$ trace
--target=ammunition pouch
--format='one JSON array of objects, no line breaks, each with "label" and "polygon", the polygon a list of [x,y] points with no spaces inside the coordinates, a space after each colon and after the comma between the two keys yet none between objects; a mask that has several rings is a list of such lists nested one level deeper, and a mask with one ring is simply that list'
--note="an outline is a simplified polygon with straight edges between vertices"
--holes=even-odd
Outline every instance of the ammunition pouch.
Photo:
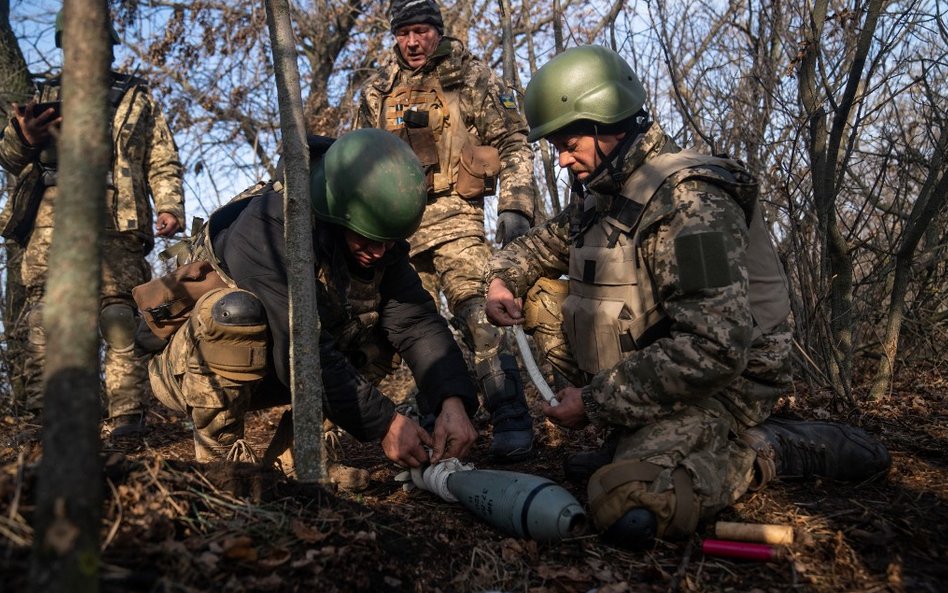
[{"label": "ammunition pouch", "polygon": [[132,295],[147,325],[158,338],[167,339],[188,319],[195,304],[202,296],[215,289],[224,288],[228,286],[208,261],[196,261],[178,268],[172,273],[135,287],[132,291]]},{"label": "ammunition pouch", "polygon": [[463,198],[473,200],[496,194],[497,177],[500,171],[501,165],[498,150],[491,146],[475,146],[468,142],[462,147],[455,187],[456,193]]},{"label": "ammunition pouch", "polygon": [[670,473],[671,488],[663,491],[653,491],[649,488],[667,468],[648,462],[627,460],[606,465],[595,472],[590,479],[587,488],[592,519],[597,528],[606,530],[629,510],[635,508],[645,508],[654,513],[658,526],[656,536],[671,540],[687,538],[695,531],[700,514],[700,504],[695,496],[691,476],[684,467],[677,467]]}]

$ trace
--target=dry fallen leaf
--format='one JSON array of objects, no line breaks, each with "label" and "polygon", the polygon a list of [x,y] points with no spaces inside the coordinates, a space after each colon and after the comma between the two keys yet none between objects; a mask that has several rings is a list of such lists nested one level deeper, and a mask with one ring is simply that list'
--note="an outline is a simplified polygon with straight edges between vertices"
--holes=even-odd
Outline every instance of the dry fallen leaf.
[{"label": "dry fallen leaf", "polygon": [[317,543],[322,541],[328,537],[329,533],[324,533],[314,528],[308,526],[298,519],[292,519],[290,526],[292,531],[297,538],[302,541],[308,543]]}]

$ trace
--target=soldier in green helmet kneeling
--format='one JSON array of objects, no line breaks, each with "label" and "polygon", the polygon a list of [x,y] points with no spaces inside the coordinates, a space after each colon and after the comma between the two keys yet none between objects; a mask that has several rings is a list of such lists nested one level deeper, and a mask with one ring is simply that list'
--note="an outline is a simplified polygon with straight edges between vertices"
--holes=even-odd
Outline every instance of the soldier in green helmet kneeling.
[{"label": "soldier in green helmet kneeling", "polygon": [[789,304],[786,280],[758,207],[758,180],[738,161],[680,149],[645,110],[646,94],[634,71],[614,50],[588,45],[567,50],[537,70],[524,94],[530,141],[547,138],[559,153],[559,165],[569,171],[572,193],[570,205],[559,216],[517,238],[490,259],[486,315],[498,325],[524,324],[548,360],[573,383],[558,393],[558,406],[544,405],[545,416],[560,427],[579,428],[591,423],[612,429],[605,448],[566,459],[566,477],[586,481],[591,516],[606,540],[629,548],[648,544],[653,538],[686,539],[706,519],[775,476],[818,476],[859,481],[886,470],[891,459],[883,445],[858,428],[826,422],[795,422],[768,418],[777,399],[791,384]]},{"label": "soldier in green helmet kneeling", "polygon": [[[408,145],[387,131],[371,129],[354,131],[336,140],[310,139],[311,193],[318,304],[321,327],[319,354],[325,395],[323,406],[326,417],[361,441],[380,441],[385,456],[399,465],[414,467],[446,457],[462,457],[478,436],[470,420],[477,407],[477,396],[462,355],[448,327],[409,262],[406,239],[419,225],[426,202],[424,172]],[[196,459],[205,461],[231,457],[243,449],[244,417],[247,411],[290,403],[288,295],[283,200],[278,181],[253,187],[216,211],[194,239],[178,275],[184,288],[172,287],[173,292],[196,294],[185,285],[204,283],[189,313],[140,304],[145,317],[160,329],[169,318],[185,319],[151,362],[149,369],[155,396],[168,407],[188,414],[193,422]],[[400,357],[407,362],[419,387],[417,401],[421,415],[434,418],[432,434],[413,418],[403,414],[374,385],[399,365]]]}]

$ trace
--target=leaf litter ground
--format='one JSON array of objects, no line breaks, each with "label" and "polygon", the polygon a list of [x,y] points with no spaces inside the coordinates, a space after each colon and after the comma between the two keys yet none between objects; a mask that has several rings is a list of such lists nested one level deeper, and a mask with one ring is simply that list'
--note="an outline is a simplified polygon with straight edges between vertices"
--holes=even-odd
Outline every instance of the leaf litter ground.
[{"label": "leaf litter ground", "polygon": [[[393,478],[399,469],[384,460],[377,444],[361,444],[344,435],[329,444],[330,458],[370,478],[360,491],[298,483],[280,471],[247,464],[195,464],[186,420],[160,408],[150,412],[148,432],[140,442],[104,443],[107,482],[102,525],[102,591],[113,592],[405,591],[418,593],[500,591],[536,593],[662,591],[839,592],[942,592],[948,580],[948,459],[948,383],[938,375],[915,376],[885,402],[868,404],[846,419],[883,438],[893,456],[889,474],[858,485],[825,481],[774,483],[722,513],[722,520],[790,525],[798,536],[781,560],[764,563],[732,560],[702,555],[700,540],[713,535],[713,525],[703,525],[690,543],[658,542],[648,550],[634,552],[606,546],[594,534],[548,545],[507,537],[458,506],[421,491],[405,492]],[[40,454],[39,426],[8,409],[0,417],[0,576],[4,591],[27,591],[36,469]],[[592,429],[566,433],[543,422],[535,404],[538,456],[527,462],[497,467],[487,456],[489,425],[482,416],[476,422],[483,435],[469,459],[479,468],[509,469],[547,476],[562,484],[585,504],[585,489],[564,481],[561,462],[567,455],[600,445],[602,434]],[[803,417],[838,417],[820,395],[800,392],[782,401],[778,414]],[[275,429],[281,410],[253,413],[248,422],[248,438],[262,451]],[[386,384],[387,392],[407,393],[412,382],[401,373]]]}]

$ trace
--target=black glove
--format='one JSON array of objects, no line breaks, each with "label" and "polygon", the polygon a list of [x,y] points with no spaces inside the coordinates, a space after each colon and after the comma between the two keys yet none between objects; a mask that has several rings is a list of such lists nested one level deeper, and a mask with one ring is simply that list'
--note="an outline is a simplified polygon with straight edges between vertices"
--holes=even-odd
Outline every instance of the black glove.
[{"label": "black glove", "polygon": [[509,242],[526,233],[530,230],[531,224],[528,218],[522,214],[516,211],[503,211],[498,214],[495,240],[501,243],[502,246],[506,246]]}]

